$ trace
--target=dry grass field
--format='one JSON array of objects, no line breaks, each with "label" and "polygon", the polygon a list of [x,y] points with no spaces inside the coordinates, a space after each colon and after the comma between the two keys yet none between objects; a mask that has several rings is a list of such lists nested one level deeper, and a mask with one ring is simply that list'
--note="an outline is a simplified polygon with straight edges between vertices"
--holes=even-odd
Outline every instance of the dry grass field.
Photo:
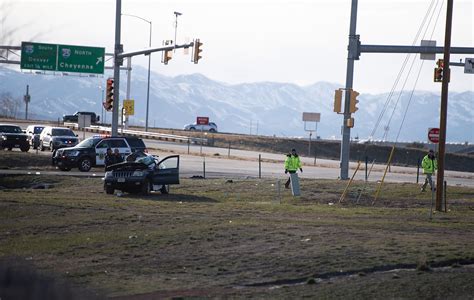
[{"label": "dry grass field", "polygon": [[[289,190],[282,190],[280,199],[276,190],[276,181],[269,179],[182,179],[181,185],[172,187],[169,195],[153,194],[147,197],[126,194],[105,195],[100,178],[32,176],[0,176],[0,265],[15,267],[26,264],[41,276],[52,278],[101,297],[116,297],[122,299],[182,298],[275,298],[362,299],[379,298],[438,299],[472,299],[474,292],[474,189],[451,187],[448,191],[448,213],[436,213],[430,221],[430,194],[421,192],[415,184],[386,184],[380,198],[372,205],[374,185],[356,181],[344,203],[337,203],[346,183],[335,180],[301,180],[302,197],[292,197]],[[9,292],[0,273],[0,299]],[[358,189],[366,191],[357,203]],[[45,184],[47,189],[37,189]],[[0,164],[6,164],[0,156]]]}]

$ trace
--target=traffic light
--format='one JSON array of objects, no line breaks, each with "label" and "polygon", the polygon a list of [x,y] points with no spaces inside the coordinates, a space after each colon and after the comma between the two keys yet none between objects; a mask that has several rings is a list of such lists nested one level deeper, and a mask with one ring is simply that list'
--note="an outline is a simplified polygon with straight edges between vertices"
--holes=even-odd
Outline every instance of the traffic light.
[{"label": "traffic light", "polygon": [[436,63],[438,67],[437,66],[434,70],[434,82],[442,82],[444,77],[444,60],[442,59],[438,59],[437,63]]},{"label": "traffic light", "polygon": [[173,51],[174,50],[165,50],[163,53],[163,58],[162,62],[166,65],[168,64],[168,61],[172,59]]},{"label": "traffic light", "polygon": [[197,65],[200,58],[201,60],[202,56],[200,56],[200,52],[202,52],[202,49],[200,47],[204,44],[200,42],[200,39],[196,39],[194,42],[194,46],[193,61]]},{"label": "traffic light", "polygon": [[360,102],[356,99],[359,94],[361,94],[356,91],[351,90],[350,93],[350,107],[349,111],[350,113],[354,113],[358,110],[357,103]]},{"label": "traffic light", "polygon": [[333,111],[337,113],[341,113],[342,97],[342,90],[340,89],[336,90],[335,89],[334,102],[334,106]]},{"label": "traffic light", "polygon": [[442,82],[443,80],[443,68],[438,67],[434,69],[434,82]]},{"label": "traffic light", "polygon": [[103,106],[107,111],[111,111],[113,109],[114,95],[114,79],[112,78],[108,78],[106,84],[106,99],[104,103],[103,102]]}]

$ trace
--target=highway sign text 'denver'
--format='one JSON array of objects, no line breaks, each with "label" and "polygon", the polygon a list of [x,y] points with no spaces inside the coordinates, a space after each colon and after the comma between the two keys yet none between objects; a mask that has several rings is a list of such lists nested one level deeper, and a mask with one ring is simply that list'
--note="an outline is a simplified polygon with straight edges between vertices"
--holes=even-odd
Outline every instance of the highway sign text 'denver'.
[{"label": "highway sign text 'denver'", "polygon": [[26,42],[22,42],[21,61],[21,68],[26,69],[67,72],[102,74],[104,73],[104,64],[105,48],[65,45]]}]

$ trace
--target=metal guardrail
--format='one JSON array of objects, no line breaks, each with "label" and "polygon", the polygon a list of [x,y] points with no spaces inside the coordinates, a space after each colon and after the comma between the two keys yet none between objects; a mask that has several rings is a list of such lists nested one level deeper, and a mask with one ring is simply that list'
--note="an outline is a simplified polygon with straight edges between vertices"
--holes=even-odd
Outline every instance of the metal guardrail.
[{"label": "metal guardrail", "polygon": [[[185,136],[166,134],[152,132],[148,132],[133,130],[128,130],[124,129],[119,131],[123,135],[141,137],[139,138],[159,140],[172,142],[185,143],[191,143],[195,144],[203,142],[203,144],[208,144],[208,139],[204,139]],[[88,127],[82,128],[87,132],[97,133],[102,134],[111,134],[111,128],[107,127],[99,126],[95,126],[93,125]],[[64,122],[64,126],[68,128],[77,130],[81,130],[77,123],[72,123]]]}]

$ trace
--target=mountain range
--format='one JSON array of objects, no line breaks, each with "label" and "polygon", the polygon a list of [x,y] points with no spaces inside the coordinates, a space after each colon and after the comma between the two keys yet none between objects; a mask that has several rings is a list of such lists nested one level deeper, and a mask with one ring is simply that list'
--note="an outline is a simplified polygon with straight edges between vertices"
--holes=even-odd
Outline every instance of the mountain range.
[{"label": "mountain range", "polygon": [[[200,74],[182,75],[170,78],[152,71],[150,87],[149,127],[183,128],[185,124],[193,123],[197,116],[208,116],[210,120],[218,124],[219,131],[252,134],[308,137],[302,117],[303,112],[321,112],[321,119],[317,126],[316,136],[331,139],[340,139],[341,134],[342,116],[333,112],[334,90],[344,85],[335,83],[320,82],[307,86],[301,86],[289,83],[262,82],[235,84],[228,84],[210,79]],[[104,86],[108,74],[98,77],[65,75],[58,73],[54,75],[35,74],[36,72],[21,72],[5,67],[0,67],[0,96],[9,93],[19,102],[24,96],[26,85],[29,85],[31,100],[29,107],[30,118],[56,120],[64,114],[71,114],[77,111],[94,111],[101,116],[102,91],[100,86]],[[440,93],[424,91],[404,92],[395,92],[382,117],[380,115],[389,94],[368,94],[360,91],[358,110],[354,115],[355,125],[351,132],[352,137],[366,138],[371,135],[380,117],[373,139],[381,139],[386,134],[386,140],[396,140],[402,119],[406,118],[397,141],[426,141],[428,128],[439,127]],[[474,91],[449,92],[447,141],[452,142],[474,142]],[[147,70],[141,67],[134,67],[131,78],[131,98],[135,100],[135,115],[129,120],[132,125],[145,125],[147,78]],[[126,98],[126,73],[122,72],[120,88],[121,99]],[[24,105],[22,101],[16,113],[17,117],[24,117]],[[306,123],[306,129],[314,129],[315,123]],[[105,121],[111,122],[111,114],[107,112]],[[405,111],[409,102],[410,104],[405,118]],[[395,102],[399,102],[395,109]]]}]

